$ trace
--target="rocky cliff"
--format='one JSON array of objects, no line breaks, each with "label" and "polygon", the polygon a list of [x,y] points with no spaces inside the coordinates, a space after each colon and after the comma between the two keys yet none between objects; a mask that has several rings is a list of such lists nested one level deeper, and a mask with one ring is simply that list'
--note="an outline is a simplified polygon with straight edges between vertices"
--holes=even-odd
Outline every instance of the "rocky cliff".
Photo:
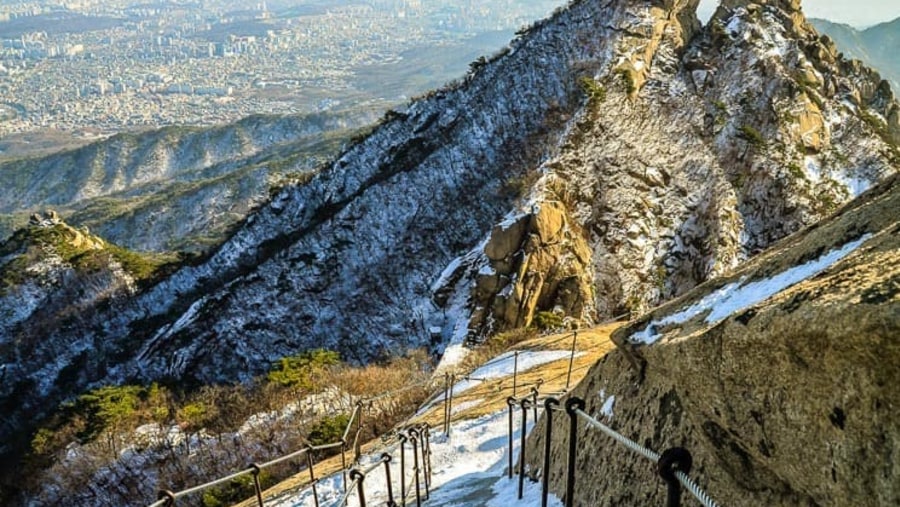
[{"label": "rocky cliff", "polygon": [[[265,369],[272,360],[312,346],[336,349],[350,361],[368,361],[421,345],[440,351],[446,343],[478,340],[498,330],[529,324],[540,311],[585,324],[623,311],[638,312],[723,273],[784,236],[818,220],[897,169],[897,105],[890,91],[866,69],[843,61],[805,22],[793,3],[725,3],[709,26],[701,27],[695,17],[696,1],[582,0],[526,30],[493,60],[475,65],[463,80],[390,113],[386,122],[309,181],[283,189],[203,263],[186,267],[130,298],[118,298],[81,321],[66,321],[36,338],[30,334],[40,316],[28,315],[0,337],[7,378],[0,391],[5,452],[23,441],[31,418],[88,385],[167,378],[185,385],[245,379]],[[20,343],[34,343],[25,355]]]},{"label": "rocky cliff", "polygon": [[[674,2],[658,6],[628,6],[607,29],[616,29],[611,57],[605,68],[582,83],[589,99],[570,122],[560,153],[543,164],[526,202],[457,268],[476,280],[471,299],[476,307],[470,326],[472,338],[484,337],[497,330],[529,323],[536,310],[556,311],[580,321],[644,310],[725,272],[778,239],[823,217],[885,175],[897,171],[900,111],[887,84],[869,70],[839,58],[833,45],[806,23],[795,2],[770,3],[726,2],[702,31],[690,16],[694,4]],[[562,212],[566,226],[547,262],[535,243],[542,233],[522,229],[527,221]]]},{"label": "rocky cliff", "polygon": [[[900,439],[900,376],[896,367],[900,352],[900,242],[900,178],[892,177],[823,223],[789,237],[729,275],[703,285],[614,333],[618,348],[596,364],[572,394],[586,400],[588,413],[630,438],[657,451],[681,445],[693,452],[693,475],[720,505],[895,505],[900,500],[898,450]],[[652,464],[582,423],[579,430],[580,454],[575,505],[651,505],[664,503],[665,489]],[[541,471],[544,423],[538,424],[529,441],[527,459],[535,475],[549,472],[554,491],[564,494],[567,418],[553,422],[560,438],[553,445],[553,467]]]}]

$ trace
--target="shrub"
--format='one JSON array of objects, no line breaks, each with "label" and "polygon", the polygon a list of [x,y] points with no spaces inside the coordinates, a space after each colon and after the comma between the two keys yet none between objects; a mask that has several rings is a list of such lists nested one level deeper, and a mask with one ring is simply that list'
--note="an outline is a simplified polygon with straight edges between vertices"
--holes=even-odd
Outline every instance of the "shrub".
[{"label": "shrub", "polygon": [[635,77],[634,72],[626,68],[620,68],[615,71],[619,77],[626,91],[629,95],[633,95],[637,90],[637,85]]},{"label": "shrub", "polygon": [[543,331],[554,329],[558,329],[563,327],[563,317],[556,313],[548,311],[541,311],[536,314],[533,320],[534,326]]},{"label": "shrub", "polygon": [[[208,490],[203,493],[202,502],[202,507],[224,507],[231,506],[255,495],[255,488],[252,475],[248,474],[234,479],[222,486]],[[272,475],[265,470],[262,470],[259,475],[260,484],[262,489],[266,489],[274,485],[277,481]]]},{"label": "shrub", "polygon": [[322,349],[316,349],[293,356],[282,358],[275,363],[267,376],[268,382],[282,386],[300,389],[306,391],[312,391],[321,384],[317,379],[329,368],[340,364],[339,353]]},{"label": "shrub", "polygon": [[766,142],[762,134],[755,128],[749,125],[743,125],[739,127],[738,137],[743,139],[756,148],[761,148],[766,146]]},{"label": "shrub", "polygon": [[85,429],[78,437],[89,442],[106,430],[119,428],[137,416],[144,388],[138,386],[103,386],[78,397],[73,407],[75,413],[84,417],[87,423]]},{"label": "shrub", "polygon": [[313,426],[307,437],[310,444],[314,446],[323,445],[339,442],[350,421],[348,414],[340,414],[333,416],[328,416],[322,419]]},{"label": "shrub", "polygon": [[579,82],[582,89],[589,98],[589,103],[592,108],[596,108],[601,103],[605,101],[606,97],[606,92],[605,88],[590,77],[585,76],[581,78]]}]

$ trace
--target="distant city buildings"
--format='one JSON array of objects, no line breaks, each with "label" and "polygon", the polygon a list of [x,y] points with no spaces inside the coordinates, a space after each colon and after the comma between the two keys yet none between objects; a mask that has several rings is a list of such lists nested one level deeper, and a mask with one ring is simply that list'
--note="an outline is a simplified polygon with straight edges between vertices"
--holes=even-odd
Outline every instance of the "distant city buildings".
[{"label": "distant city buildings", "polygon": [[[84,129],[109,134],[138,127],[186,123],[211,124],[232,121],[251,114],[307,112],[334,107],[346,96],[366,97],[369,92],[359,89],[360,69],[400,61],[404,52],[432,44],[448,44],[480,33],[501,29],[509,31],[545,15],[564,0],[497,0],[486,4],[477,0],[371,0],[365,4],[323,7],[320,2],[275,9],[265,1],[248,4],[240,0],[206,0],[194,3],[167,3],[121,0],[5,0],[0,7],[0,137],[49,129],[73,133]],[[370,100],[397,101],[397,96],[369,96]]]}]

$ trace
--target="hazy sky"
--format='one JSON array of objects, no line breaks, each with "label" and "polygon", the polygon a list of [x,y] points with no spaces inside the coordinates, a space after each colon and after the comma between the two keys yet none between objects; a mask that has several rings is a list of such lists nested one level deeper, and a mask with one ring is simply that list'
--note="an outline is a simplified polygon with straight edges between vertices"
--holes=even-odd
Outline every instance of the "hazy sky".
[{"label": "hazy sky", "polygon": [[[811,17],[823,18],[832,21],[844,23],[859,27],[866,27],[900,17],[900,0],[802,0],[802,8],[806,16]],[[701,0],[700,15],[701,19],[705,20],[709,18],[717,5],[718,0]]]}]

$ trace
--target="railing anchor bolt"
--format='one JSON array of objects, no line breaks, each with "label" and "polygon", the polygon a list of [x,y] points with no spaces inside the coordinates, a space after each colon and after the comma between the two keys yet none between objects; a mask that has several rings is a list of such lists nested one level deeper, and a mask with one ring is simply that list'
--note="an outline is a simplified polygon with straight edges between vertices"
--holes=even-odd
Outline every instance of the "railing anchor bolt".
[{"label": "railing anchor bolt", "polygon": [[660,457],[658,463],[658,473],[663,480],[667,483],[667,507],[680,507],[681,491],[681,484],[674,472],[679,471],[685,474],[689,473],[692,467],[692,457],[689,451],[680,447],[676,447],[665,450]]}]

